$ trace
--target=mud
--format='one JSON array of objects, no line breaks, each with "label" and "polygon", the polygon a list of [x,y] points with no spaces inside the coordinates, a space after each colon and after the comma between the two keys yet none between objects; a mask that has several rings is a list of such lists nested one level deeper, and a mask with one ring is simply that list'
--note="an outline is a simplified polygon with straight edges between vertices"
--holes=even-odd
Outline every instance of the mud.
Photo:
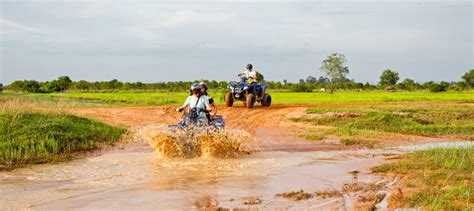
[{"label": "mud", "polygon": [[[349,209],[361,203],[370,202],[370,206],[380,208],[386,207],[387,198],[383,196],[394,182],[372,174],[370,168],[386,162],[386,155],[393,156],[412,151],[437,146],[432,144],[395,147],[389,146],[378,149],[362,149],[355,146],[345,146],[336,143],[307,141],[296,135],[301,126],[286,119],[305,114],[306,105],[280,105],[266,109],[257,108],[250,111],[241,107],[222,109],[222,114],[226,120],[228,128],[246,131],[254,138],[259,148],[258,152],[233,158],[198,157],[185,159],[179,158],[161,158],[149,144],[136,137],[133,142],[123,144],[103,151],[95,156],[62,163],[38,165],[0,173],[0,210],[56,210],[71,209],[80,210],[103,209],[126,210],[151,210],[162,209],[175,210],[233,208],[280,209]],[[172,107],[116,107],[112,108],[82,108],[72,111],[78,114],[94,118],[111,124],[125,126],[135,133],[157,125],[175,124],[179,119],[179,115],[167,115],[174,112]],[[296,190],[303,190],[314,197],[295,202],[275,195],[291,192]],[[348,191],[343,193],[344,184],[386,184],[377,186],[378,190],[360,191]],[[337,190],[341,195],[323,197],[317,193],[327,190]],[[465,143],[448,143],[440,146],[463,146],[472,142]]]}]

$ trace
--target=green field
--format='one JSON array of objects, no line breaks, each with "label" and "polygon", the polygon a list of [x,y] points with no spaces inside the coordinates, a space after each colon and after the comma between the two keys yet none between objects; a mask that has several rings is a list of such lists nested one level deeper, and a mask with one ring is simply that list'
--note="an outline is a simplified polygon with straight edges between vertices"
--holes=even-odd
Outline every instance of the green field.
[{"label": "green field", "polygon": [[[404,102],[427,101],[445,101],[468,102],[474,102],[474,91],[467,91],[434,93],[422,91],[412,92],[385,92],[381,91],[367,92],[346,92],[340,91],[333,94],[325,93],[305,93],[269,91],[275,104],[304,103],[359,103],[382,102]],[[37,99],[41,101],[55,101],[59,99],[64,99],[71,100],[74,104],[85,105],[171,105],[181,104],[189,94],[185,92],[109,92],[105,93],[85,92],[65,92],[63,93],[37,94],[17,93],[3,93],[2,95],[8,97],[16,96],[17,97],[25,97]],[[218,103],[222,104],[224,92],[220,91],[211,91],[210,94]]]},{"label": "green field", "polygon": [[448,136],[463,139],[474,140],[474,110],[471,106],[459,104],[449,104],[445,105],[441,104],[420,103],[412,105],[378,105],[359,107],[348,107],[344,106],[332,107],[318,107],[308,108],[307,113],[315,116],[312,117],[291,118],[294,122],[305,122],[316,125],[320,125],[333,126],[333,129],[329,130],[309,133],[305,134],[304,137],[315,140],[322,139],[325,134],[336,134],[343,137],[343,141],[352,144],[360,142],[360,140],[355,140],[354,137],[361,136],[369,138],[377,138],[376,133],[381,132],[385,132],[433,137],[439,137]]}]

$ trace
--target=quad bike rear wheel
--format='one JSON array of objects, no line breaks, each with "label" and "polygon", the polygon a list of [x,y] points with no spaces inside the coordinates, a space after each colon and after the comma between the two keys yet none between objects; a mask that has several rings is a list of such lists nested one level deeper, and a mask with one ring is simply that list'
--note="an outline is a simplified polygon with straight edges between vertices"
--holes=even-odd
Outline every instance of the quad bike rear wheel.
[{"label": "quad bike rear wheel", "polygon": [[272,100],[271,95],[267,94],[263,94],[265,95],[263,96],[261,101],[260,101],[262,106],[265,107],[267,107],[271,105]]},{"label": "quad bike rear wheel", "polygon": [[225,103],[227,107],[232,107],[233,105],[234,100],[231,92],[227,92],[225,98]]},{"label": "quad bike rear wheel", "polygon": [[255,95],[253,94],[247,94],[246,99],[246,103],[245,103],[247,108],[251,109],[253,108],[256,101]]}]

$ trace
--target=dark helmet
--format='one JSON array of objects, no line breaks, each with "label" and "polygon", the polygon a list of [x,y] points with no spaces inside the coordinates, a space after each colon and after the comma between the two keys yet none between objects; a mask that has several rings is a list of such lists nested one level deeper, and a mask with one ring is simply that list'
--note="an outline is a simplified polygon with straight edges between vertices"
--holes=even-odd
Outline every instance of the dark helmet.
[{"label": "dark helmet", "polygon": [[207,83],[203,82],[201,82],[198,84],[202,87],[200,88],[204,88],[207,92],[208,89],[208,87]]},{"label": "dark helmet", "polygon": [[201,85],[198,83],[193,83],[190,88],[191,91],[200,91],[201,89]]},{"label": "dark helmet", "polygon": [[251,64],[247,64],[246,68],[248,69],[252,69],[253,67],[253,65]]}]

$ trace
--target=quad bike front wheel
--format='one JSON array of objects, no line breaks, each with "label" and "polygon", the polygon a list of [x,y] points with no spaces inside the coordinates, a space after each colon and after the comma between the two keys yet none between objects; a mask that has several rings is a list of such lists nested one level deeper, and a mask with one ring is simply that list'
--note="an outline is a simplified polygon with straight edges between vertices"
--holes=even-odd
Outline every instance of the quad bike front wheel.
[{"label": "quad bike front wheel", "polygon": [[227,92],[225,98],[225,103],[227,107],[232,107],[233,105],[234,100],[231,92]]},{"label": "quad bike front wheel", "polygon": [[245,103],[247,108],[252,109],[254,106],[256,99],[254,94],[247,94],[246,98],[246,102]]},{"label": "quad bike front wheel", "polygon": [[261,105],[264,107],[267,107],[271,105],[272,100],[271,95],[267,94],[264,94],[264,95],[261,101]]}]

